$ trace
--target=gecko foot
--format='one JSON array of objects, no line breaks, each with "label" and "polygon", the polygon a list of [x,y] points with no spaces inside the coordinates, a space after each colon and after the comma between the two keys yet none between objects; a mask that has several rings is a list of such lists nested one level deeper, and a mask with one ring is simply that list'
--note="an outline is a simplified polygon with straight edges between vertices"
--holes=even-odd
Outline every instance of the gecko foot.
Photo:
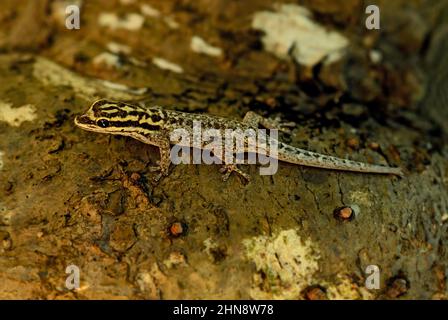
[{"label": "gecko foot", "polygon": [[271,128],[276,129],[282,132],[287,133],[291,133],[291,129],[296,126],[296,123],[292,122],[283,122],[280,117],[276,117],[276,118],[267,119],[267,121],[269,124]]},{"label": "gecko foot", "polygon": [[257,129],[261,125],[268,129],[275,129],[286,133],[290,133],[292,128],[296,127],[296,123],[292,122],[283,122],[280,117],[272,118],[266,118],[259,115],[254,112],[250,111],[246,113],[243,122]]},{"label": "gecko foot", "polygon": [[239,169],[236,164],[225,164],[220,170],[220,171],[223,175],[222,179],[224,180],[222,181],[227,181],[229,178],[232,172],[234,172],[238,174],[248,182],[250,182],[250,176]]},{"label": "gecko foot", "polygon": [[168,175],[169,174],[168,169],[163,168],[160,166],[150,166],[148,168],[150,172],[158,172],[154,178],[152,179],[156,182],[160,181],[161,178]]}]

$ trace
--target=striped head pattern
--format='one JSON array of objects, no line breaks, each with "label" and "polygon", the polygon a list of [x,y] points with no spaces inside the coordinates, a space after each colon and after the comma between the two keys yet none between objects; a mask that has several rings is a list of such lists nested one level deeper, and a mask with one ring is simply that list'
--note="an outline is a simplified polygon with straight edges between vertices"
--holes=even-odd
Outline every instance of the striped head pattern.
[{"label": "striped head pattern", "polygon": [[140,106],[132,105],[121,102],[116,102],[102,99],[94,102],[88,110],[82,115],[75,117],[75,124],[79,127],[85,130],[104,133],[133,136],[141,134],[146,135],[156,131],[160,131],[163,127],[164,120],[165,116],[164,112],[158,109],[152,108],[147,109]]}]

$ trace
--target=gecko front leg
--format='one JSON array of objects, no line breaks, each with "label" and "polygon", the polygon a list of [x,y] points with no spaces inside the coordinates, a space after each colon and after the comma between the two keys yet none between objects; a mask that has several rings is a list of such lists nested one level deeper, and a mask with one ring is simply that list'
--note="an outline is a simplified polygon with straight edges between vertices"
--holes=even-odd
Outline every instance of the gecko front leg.
[{"label": "gecko front leg", "polygon": [[170,153],[171,147],[169,138],[163,134],[154,134],[146,137],[140,141],[155,146],[159,148],[160,155],[159,166],[151,168],[153,172],[157,170],[161,172],[154,178],[157,182],[163,176],[167,176],[169,171],[170,163],[171,165]]},{"label": "gecko front leg", "polygon": [[162,175],[166,176],[168,175],[169,167],[171,163],[170,156],[170,144],[168,140],[168,143],[164,143],[164,144],[159,146],[160,156],[160,160],[159,164],[160,170]]}]

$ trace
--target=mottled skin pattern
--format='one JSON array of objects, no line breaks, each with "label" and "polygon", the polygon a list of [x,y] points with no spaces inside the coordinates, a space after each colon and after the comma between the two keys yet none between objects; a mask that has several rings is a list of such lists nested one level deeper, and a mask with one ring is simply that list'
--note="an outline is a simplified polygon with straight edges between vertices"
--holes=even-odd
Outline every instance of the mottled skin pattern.
[{"label": "mottled skin pattern", "polygon": [[[81,128],[89,131],[129,136],[148,144],[159,147],[161,156],[160,165],[161,175],[167,175],[170,162],[170,133],[177,129],[184,129],[193,137],[193,121],[199,121],[202,130],[213,129],[218,130],[224,138],[226,129],[237,130],[258,129],[259,125],[269,129],[283,129],[278,121],[264,118],[252,112],[248,112],[242,122],[203,114],[194,114],[162,109],[158,107],[147,108],[142,106],[105,100],[100,100],[93,103],[86,113],[75,118],[75,124]],[[403,174],[400,168],[395,168],[379,165],[373,165],[324,155],[293,147],[278,141],[278,160],[300,165],[329,169],[369,173],[390,174],[402,176]],[[223,172],[225,181],[229,176],[233,170],[249,180],[248,175],[239,170],[235,164],[230,163],[224,165]],[[201,149],[207,149],[207,144],[202,142],[198,142]],[[245,138],[244,149],[247,153],[249,143]],[[257,153],[269,154],[266,150],[262,148]],[[215,155],[223,160],[224,156]],[[188,146],[193,147],[193,140]],[[198,144],[194,144],[196,148]]]}]

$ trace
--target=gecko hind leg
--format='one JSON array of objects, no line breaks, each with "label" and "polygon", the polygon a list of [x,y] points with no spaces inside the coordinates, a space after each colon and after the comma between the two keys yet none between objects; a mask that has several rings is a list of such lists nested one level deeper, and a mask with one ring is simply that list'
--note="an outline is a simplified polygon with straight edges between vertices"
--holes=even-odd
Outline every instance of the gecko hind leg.
[{"label": "gecko hind leg", "polygon": [[234,162],[236,158],[229,159],[226,163],[224,154],[216,154],[215,152],[214,156],[222,161],[218,162],[223,164],[219,171],[223,174],[222,179],[223,181],[227,181],[229,178],[232,172],[236,173],[241,177],[248,183],[250,182],[250,177],[249,175],[238,168],[237,163]]},{"label": "gecko hind leg", "polygon": [[222,181],[227,181],[229,178],[232,172],[234,172],[246,180],[246,182],[250,182],[250,176],[246,173],[245,173],[240,169],[238,168],[236,164],[224,164],[220,171],[223,175],[222,179],[224,180]]},{"label": "gecko hind leg", "polygon": [[282,122],[279,117],[273,119],[271,118],[266,118],[252,111],[248,111],[242,121],[255,129],[259,128],[260,123],[264,127],[268,129],[275,129],[286,133],[290,133],[292,127],[297,125],[293,122]]}]

